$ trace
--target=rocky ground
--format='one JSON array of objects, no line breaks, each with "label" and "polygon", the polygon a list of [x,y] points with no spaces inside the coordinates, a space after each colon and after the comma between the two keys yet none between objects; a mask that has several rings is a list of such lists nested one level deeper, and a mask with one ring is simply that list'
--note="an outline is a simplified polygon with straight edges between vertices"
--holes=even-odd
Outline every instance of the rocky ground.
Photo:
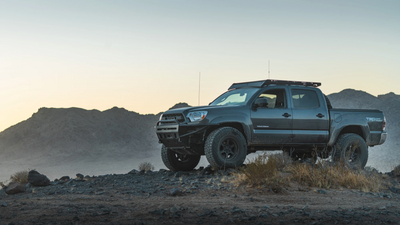
[{"label": "rocky ground", "polygon": [[[156,172],[132,171],[127,174],[118,174],[88,177],[78,174],[76,178],[70,179],[66,177],[52,181],[50,185],[41,187],[27,185],[24,192],[7,196],[4,189],[0,190],[0,224],[400,224],[400,189],[395,188],[379,193],[365,193],[357,190],[339,189],[321,189],[305,187],[293,183],[283,193],[277,194],[265,189],[238,187],[231,181],[233,177],[230,171],[213,172],[209,168],[201,169],[191,172],[174,172],[162,170]],[[392,184],[399,184],[400,178],[391,177]]]}]

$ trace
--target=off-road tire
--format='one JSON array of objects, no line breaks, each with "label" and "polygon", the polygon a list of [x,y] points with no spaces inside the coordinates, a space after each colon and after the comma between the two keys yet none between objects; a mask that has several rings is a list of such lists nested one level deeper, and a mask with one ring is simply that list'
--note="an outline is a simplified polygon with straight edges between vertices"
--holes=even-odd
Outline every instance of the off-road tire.
[{"label": "off-road tire", "polygon": [[217,129],[210,133],[206,140],[204,149],[206,157],[211,166],[216,169],[236,168],[242,165],[246,157],[247,153],[247,146],[246,141],[242,133],[236,129],[231,127],[223,127],[218,129]]},{"label": "off-road tire", "polygon": [[167,148],[163,145],[162,144],[161,153],[161,157],[163,162],[166,167],[172,171],[176,172],[179,171],[190,171],[194,169],[198,164],[200,160],[201,156],[199,155],[186,155],[177,153],[172,150]]},{"label": "off-road tire", "polygon": [[334,161],[339,162],[343,162],[347,165],[354,169],[364,169],[365,166],[368,160],[368,147],[366,144],[364,139],[360,136],[356,134],[352,133],[348,133],[340,136],[337,141],[333,154]]}]

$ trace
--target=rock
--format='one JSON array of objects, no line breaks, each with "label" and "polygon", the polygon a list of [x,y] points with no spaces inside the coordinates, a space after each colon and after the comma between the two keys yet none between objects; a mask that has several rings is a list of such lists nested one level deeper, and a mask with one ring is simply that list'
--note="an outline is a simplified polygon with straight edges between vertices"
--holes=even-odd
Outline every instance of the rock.
[{"label": "rock", "polygon": [[319,189],[321,190],[317,190],[318,193],[322,194],[326,194],[326,191]]},{"label": "rock", "polygon": [[182,172],[180,171],[176,172],[174,175],[174,177],[178,177],[177,178],[182,176]]},{"label": "rock", "polygon": [[60,179],[60,180],[65,182],[71,179],[70,178],[69,176],[62,176]]},{"label": "rock", "polygon": [[180,211],[180,207],[178,205],[174,205],[170,210],[170,212],[174,214]]},{"label": "rock", "polygon": [[393,187],[389,187],[389,190],[393,192],[394,193],[400,193],[400,188]]},{"label": "rock", "polygon": [[241,209],[235,206],[233,206],[231,212],[233,214],[239,213],[240,214],[244,213],[245,212]]},{"label": "rock", "polygon": [[173,196],[175,196],[181,194],[181,190],[178,188],[172,188],[170,191],[170,195]]},{"label": "rock", "polygon": [[16,183],[12,183],[6,188],[5,193],[10,195],[20,193],[25,192],[26,188],[25,185],[20,185],[22,184],[18,183],[14,182]]},{"label": "rock", "polygon": [[28,182],[34,186],[45,186],[50,185],[50,180],[45,175],[41,174],[38,172],[34,170],[30,170],[28,174]]},{"label": "rock", "polygon": [[164,214],[165,210],[163,209],[157,209],[155,210],[149,212],[149,213],[162,216]]},{"label": "rock", "polygon": [[165,169],[161,169],[160,168],[159,173],[166,173],[168,171]]},{"label": "rock", "polygon": [[7,207],[7,205],[4,201],[2,204],[1,202],[1,207]]},{"label": "rock", "polygon": [[76,176],[78,179],[83,179],[84,177],[84,175],[79,173],[77,173]]},{"label": "rock", "polygon": [[199,215],[199,216],[204,217],[202,216],[207,216],[211,217],[212,216],[216,216],[217,218],[218,215],[216,211],[206,210],[205,212]]},{"label": "rock", "polygon": [[130,174],[135,174],[139,173],[139,171],[135,169],[133,169],[129,172],[127,173]]}]

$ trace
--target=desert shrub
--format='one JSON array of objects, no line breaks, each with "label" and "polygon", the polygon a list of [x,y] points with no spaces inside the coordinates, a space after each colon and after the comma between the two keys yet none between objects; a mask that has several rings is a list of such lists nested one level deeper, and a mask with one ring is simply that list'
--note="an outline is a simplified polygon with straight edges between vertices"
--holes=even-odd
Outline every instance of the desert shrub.
[{"label": "desert shrub", "polygon": [[[246,167],[240,168],[238,172],[234,174],[235,178],[232,180],[237,186],[242,185],[246,185],[252,187],[262,188],[267,187],[274,192],[282,192],[285,187],[289,185],[289,181],[295,181],[303,185],[307,185],[311,187],[326,188],[337,188],[342,187],[350,189],[358,189],[365,192],[373,191],[376,192],[385,188],[385,182],[382,176],[373,168],[366,168],[366,170],[354,170],[350,168],[343,163],[332,164],[328,162],[321,161],[316,164],[292,162],[289,156],[282,154],[269,155],[265,154],[259,156],[248,162]],[[398,171],[400,175],[400,165]]]},{"label": "desert shrub", "polygon": [[268,187],[272,191],[277,193],[283,191],[283,187],[288,184],[288,180],[278,173],[278,168],[281,164],[280,158],[274,155],[267,156],[269,155],[264,154],[258,156],[252,160],[247,163],[246,167],[242,167],[235,175],[234,182],[238,185],[246,184],[250,187],[257,187],[259,188],[264,187]]},{"label": "desert shrub", "polygon": [[22,184],[27,184],[28,182],[28,176],[29,170],[24,170],[22,171],[14,173],[16,174],[11,175],[9,180],[2,182],[0,182],[0,187],[3,188],[7,186],[12,183],[16,182]]},{"label": "desert shrub", "polygon": [[148,162],[144,162],[140,164],[139,167],[139,171],[143,171],[142,170],[146,171],[150,171],[154,170],[154,166],[150,163]]},{"label": "desert shrub", "polygon": [[281,171],[285,169],[286,167],[292,163],[294,162],[292,160],[289,155],[290,154],[284,153],[280,154],[276,154],[268,156],[276,159],[276,166],[277,170]]},{"label": "desert shrub", "polygon": [[328,166],[321,163],[314,165],[306,164],[294,163],[286,170],[291,173],[291,179],[300,183],[308,185],[312,187],[325,188],[335,188],[342,187],[352,189],[357,189],[361,190],[365,192],[374,191],[379,191],[384,187],[384,183],[381,176],[376,173],[368,173],[361,171],[353,170],[345,166],[341,163],[332,166]]},{"label": "desert shrub", "polygon": [[28,175],[29,171],[27,170],[22,170],[24,171],[17,172],[14,174],[10,176],[10,182],[16,182],[22,184],[27,184],[28,182]]},{"label": "desert shrub", "polygon": [[400,165],[399,165],[395,167],[394,168],[392,172],[394,176],[400,176]]}]

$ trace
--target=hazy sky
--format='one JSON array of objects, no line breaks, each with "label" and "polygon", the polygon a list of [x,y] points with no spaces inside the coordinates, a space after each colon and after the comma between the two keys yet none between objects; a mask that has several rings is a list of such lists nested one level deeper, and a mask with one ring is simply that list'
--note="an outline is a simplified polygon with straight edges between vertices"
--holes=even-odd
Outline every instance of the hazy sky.
[{"label": "hazy sky", "polygon": [[322,82],[322,89],[327,95],[348,88],[363,90],[374,95],[391,92],[400,93],[400,0],[355,1],[349,0],[322,1],[278,0],[274,1],[198,0],[76,1],[28,1],[0,0],[0,131],[29,117],[41,107],[75,107],[104,110],[116,106],[144,114],[164,111],[178,102],[186,102],[192,105],[198,105],[198,90],[199,72],[201,72],[201,105],[207,104],[228,88],[231,83],[245,81],[266,79],[268,75],[268,59],[270,63],[271,78]]}]

